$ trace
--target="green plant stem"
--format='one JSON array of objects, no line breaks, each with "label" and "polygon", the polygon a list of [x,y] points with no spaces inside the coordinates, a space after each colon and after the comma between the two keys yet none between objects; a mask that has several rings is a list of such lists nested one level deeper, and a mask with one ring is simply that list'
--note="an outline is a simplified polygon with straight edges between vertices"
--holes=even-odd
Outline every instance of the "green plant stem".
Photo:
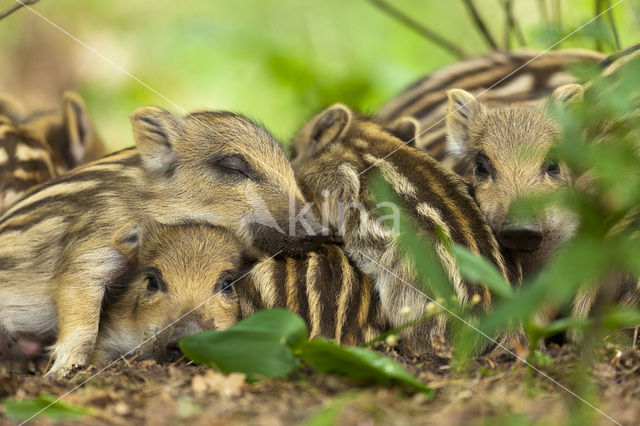
[{"label": "green plant stem", "polygon": [[483,37],[486,42],[492,50],[499,50],[499,46],[490,32],[488,28],[472,0],[462,0],[470,14],[473,22],[476,27]]},{"label": "green plant stem", "polygon": [[622,48],[615,20],[611,3],[611,0],[607,0],[606,3],[608,11],[607,15],[613,36],[614,41],[616,49],[619,50]]},{"label": "green plant stem", "polygon": [[0,13],[0,21],[23,7],[32,5],[38,2],[40,0],[23,0],[20,2],[16,2],[15,4],[1,12]]},{"label": "green plant stem", "polygon": [[461,59],[468,57],[468,53],[453,43],[416,21],[393,6],[382,0],[367,0],[372,4],[396,20],[402,23],[425,38],[446,50],[458,58]]}]

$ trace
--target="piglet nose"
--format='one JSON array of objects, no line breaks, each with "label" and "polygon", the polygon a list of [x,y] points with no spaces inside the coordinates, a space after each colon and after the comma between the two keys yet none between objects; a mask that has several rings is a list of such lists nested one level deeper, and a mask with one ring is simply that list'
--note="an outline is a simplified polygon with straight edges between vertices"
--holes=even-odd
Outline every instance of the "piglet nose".
[{"label": "piglet nose", "polygon": [[165,349],[162,360],[168,362],[176,361],[182,357],[182,352],[180,348],[179,343],[180,339],[176,338],[168,342]]},{"label": "piglet nose", "polygon": [[327,236],[320,235],[318,236],[308,237],[304,237],[300,239],[299,247],[299,251],[297,255],[301,256],[307,253],[320,249],[322,244],[340,244],[342,240],[340,237],[329,235],[331,236]]},{"label": "piglet nose", "polygon": [[188,321],[177,324],[173,335],[171,340],[167,344],[167,348],[173,350],[179,350],[179,341],[183,338],[188,336],[199,332],[203,330],[199,324],[194,321]]},{"label": "piglet nose", "polygon": [[534,223],[528,224],[514,224],[508,223],[503,226],[498,235],[501,244],[508,249],[519,250],[533,250],[537,249],[542,245],[543,235],[538,224]]},{"label": "piglet nose", "polygon": [[177,338],[175,338],[168,342],[166,347],[167,351],[176,352],[181,352],[180,348],[179,343],[181,339]]}]

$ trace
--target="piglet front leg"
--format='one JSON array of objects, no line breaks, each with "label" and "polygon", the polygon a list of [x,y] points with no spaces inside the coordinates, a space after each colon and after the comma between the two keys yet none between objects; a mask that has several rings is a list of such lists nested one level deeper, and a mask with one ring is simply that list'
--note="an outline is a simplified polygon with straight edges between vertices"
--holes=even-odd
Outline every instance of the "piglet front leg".
[{"label": "piglet front leg", "polygon": [[56,342],[52,347],[52,354],[55,360],[51,368],[44,377],[60,380],[68,377],[75,369],[85,367],[88,363],[94,347],[98,333],[100,309],[105,287],[97,284],[89,286],[85,283],[67,284],[60,287],[56,295],[56,300],[58,320],[58,337]]},{"label": "piglet front leg", "polygon": [[57,342],[50,348],[55,361],[46,376],[58,380],[66,378],[75,370],[87,366],[92,354],[98,334],[101,308],[106,286],[122,266],[122,257],[115,250],[108,248],[100,250],[89,250],[87,255],[69,256],[74,260],[63,268],[56,279],[56,291],[54,296],[57,311],[58,331]]}]

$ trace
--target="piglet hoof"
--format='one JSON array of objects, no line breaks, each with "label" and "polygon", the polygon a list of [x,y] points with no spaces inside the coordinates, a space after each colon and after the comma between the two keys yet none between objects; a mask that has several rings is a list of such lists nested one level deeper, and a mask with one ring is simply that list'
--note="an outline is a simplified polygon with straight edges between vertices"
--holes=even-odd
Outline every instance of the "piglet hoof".
[{"label": "piglet hoof", "polygon": [[78,372],[84,369],[86,365],[74,364],[70,366],[66,366],[56,367],[54,363],[54,366],[43,377],[49,380],[59,382],[65,382],[70,380],[74,378]]}]

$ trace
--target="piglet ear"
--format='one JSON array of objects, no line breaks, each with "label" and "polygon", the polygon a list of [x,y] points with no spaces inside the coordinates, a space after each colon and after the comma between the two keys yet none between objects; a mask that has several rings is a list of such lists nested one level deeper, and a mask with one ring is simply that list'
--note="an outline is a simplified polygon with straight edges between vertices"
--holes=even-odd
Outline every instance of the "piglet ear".
[{"label": "piglet ear", "polygon": [[113,247],[130,261],[133,261],[137,258],[138,250],[141,245],[141,226],[136,222],[131,221],[119,228],[112,237],[112,243]]},{"label": "piglet ear", "polygon": [[416,118],[408,116],[397,118],[388,126],[386,128],[390,133],[404,142],[409,146],[416,147],[416,140],[419,134],[420,124]]},{"label": "piglet ear", "polygon": [[467,91],[459,89],[452,89],[447,92],[448,100],[448,106],[446,123],[447,131],[447,149],[452,155],[457,156],[462,155],[467,152],[470,141],[470,130],[472,121],[484,111],[484,107],[477,98]]},{"label": "piglet ear", "polygon": [[136,110],[130,117],[133,129],[135,143],[143,162],[144,167],[148,170],[154,172],[162,172],[170,170],[175,166],[178,160],[178,153],[175,146],[181,134],[183,119],[163,109],[156,107],[146,107]]},{"label": "piglet ear", "polygon": [[328,108],[316,116],[315,123],[311,135],[310,147],[311,151],[316,152],[322,149],[329,144],[339,139],[346,132],[352,121],[353,113],[347,106],[338,103]]},{"label": "piglet ear", "polygon": [[353,120],[353,112],[345,105],[337,103],[317,114],[301,128],[291,142],[291,161],[299,161],[312,157],[329,144],[343,136]]},{"label": "piglet ear", "polygon": [[552,96],[553,100],[557,103],[563,105],[576,103],[582,101],[584,97],[584,93],[585,89],[583,85],[579,84],[568,84],[559,87],[553,91]]},{"label": "piglet ear", "polygon": [[91,160],[97,159],[103,154],[102,149],[102,144],[97,135],[87,107],[84,101],[80,95],[74,92],[69,91],[64,93],[62,101],[63,125],[67,135],[69,143],[68,148],[69,152],[67,158],[71,159],[72,163],[69,167],[75,167]]}]

